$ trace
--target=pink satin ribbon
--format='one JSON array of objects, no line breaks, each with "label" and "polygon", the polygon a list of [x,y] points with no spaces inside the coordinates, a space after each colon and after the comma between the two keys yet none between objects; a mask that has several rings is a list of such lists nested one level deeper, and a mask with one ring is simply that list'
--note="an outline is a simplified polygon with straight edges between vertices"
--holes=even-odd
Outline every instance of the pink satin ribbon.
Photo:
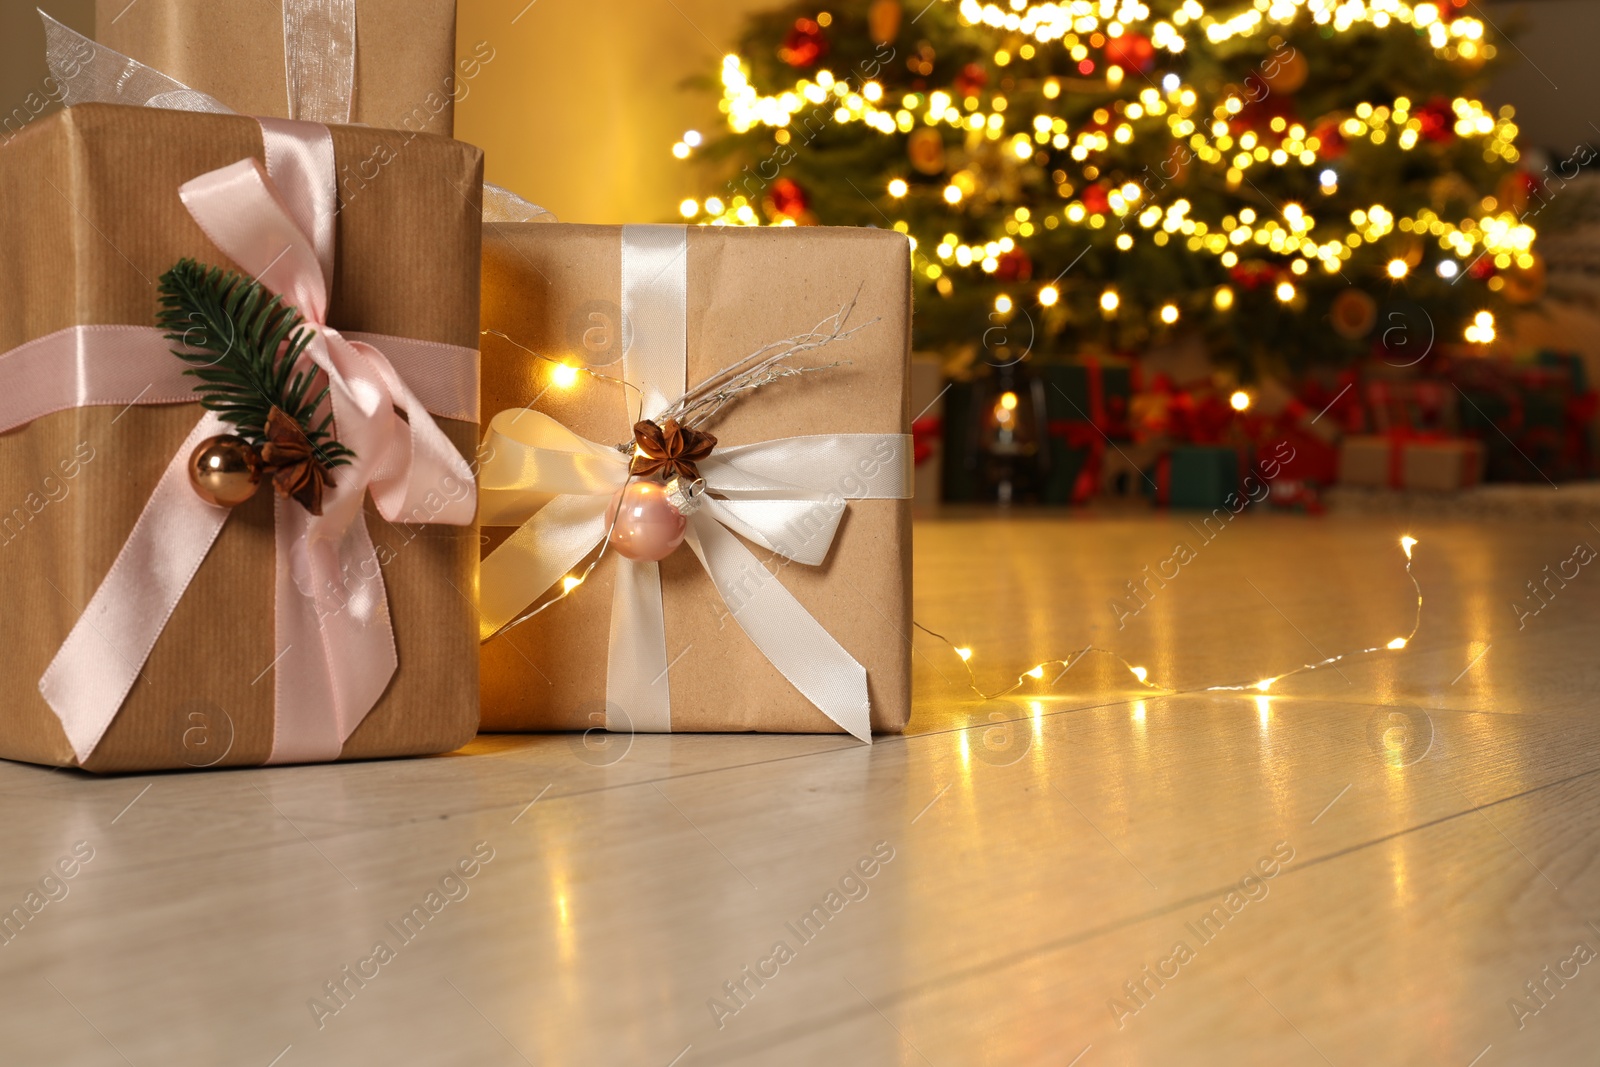
[{"label": "pink satin ribbon", "polygon": [[[275,677],[275,734],[270,764],[337,759],[344,743],[382,695],[398,665],[386,593],[362,509],[368,491],[386,520],[470,525],[477,507],[472,470],[428,413],[477,420],[477,352],[425,342],[343,335],[326,324],[336,205],[332,144],[326,126],[262,119],[270,176],[258,161],[249,158],[186,183],[179,195],[204,231],[233,262],[296,308],[315,331],[305,356],[327,376],[338,439],[356,454],[351,463],[332,472],[337,485],[324,496],[322,516],[313,516],[296,502],[276,499],[275,647],[269,662]],[[39,683],[81,762],[90,755],[117,713],[170,616],[231,512],[205,503],[188,487],[187,460],[199,440],[227,429],[217,416],[207,412],[169,464],[112,567]],[[16,426],[51,411],[94,404],[193,402],[193,384],[156,329],[131,327],[74,327],[0,355],[0,374],[9,387],[0,398],[0,425]],[[419,373],[402,375],[384,349]]]}]

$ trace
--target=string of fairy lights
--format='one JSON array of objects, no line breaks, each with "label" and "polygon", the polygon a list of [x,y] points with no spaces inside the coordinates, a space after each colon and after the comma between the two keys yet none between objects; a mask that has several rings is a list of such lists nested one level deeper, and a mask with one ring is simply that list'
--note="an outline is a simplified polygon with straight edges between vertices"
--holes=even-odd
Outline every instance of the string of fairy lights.
[{"label": "string of fairy lights", "polygon": [[[910,92],[894,100],[876,80],[853,83],[823,68],[776,94],[763,95],[750,82],[746,62],[731,53],[723,59],[721,108],[735,134],[768,127],[779,146],[793,141],[797,119],[831,106],[833,123],[858,123],[884,136],[902,137],[919,128],[950,127],[1004,146],[1019,161],[1047,162],[1047,149],[1068,154],[1091,184],[1101,177],[1093,156],[1147,137],[1166,137],[1187,156],[1184,165],[1223,169],[1229,189],[1252,183],[1251,170],[1267,167],[1318,168],[1316,188],[1325,197],[1338,192],[1339,172],[1320,153],[1331,136],[1411,152],[1428,136],[1428,122],[1447,122],[1454,137],[1477,143],[1486,162],[1517,163],[1515,111],[1460,97],[1449,102],[1449,116],[1429,115],[1410,97],[1360,103],[1330,129],[1315,129],[1275,115],[1260,129],[1238,130],[1234,121],[1250,104],[1234,92],[1204,111],[1200,93],[1177,73],[1094,112],[1080,129],[1042,109],[1069,87],[1057,76],[1042,80],[1038,112],[1024,115],[1003,92],[957,98],[951,91]],[[1270,252],[1284,260],[1290,276],[1275,279],[1272,292],[1285,305],[1300,297],[1298,280],[1315,271],[1337,274],[1358,250],[1400,233],[1403,243],[1435,241],[1442,252],[1433,270],[1451,281],[1481,259],[1500,270],[1533,268],[1535,231],[1492,195],[1481,199],[1476,216],[1447,220],[1427,207],[1402,217],[1377,202],[1338,218],[1324,218],[1313,203],[1286,202],[1268,210],[1246,205],[1220,218],[1198,218],[1190,200],[1180,194],[1167,199],[1133,181],[1111,188],[1096,205],[1059,168],[1051,175],[1062,203],[1049,210],[1019,206],[983,241],[911,233],[907,220],[891,220],[895,229],[910,236],[916,268],[946,296],[963,271],[996,275],[1006,257],[1046,231],[1065,227],[1117,232],[1115,247],[1127,252],[1144,240],[1160,248],[1176,242],[1231,269],[1246,255]],[[1036,43],[1065,49],[1086,76],[1097,72],[1089,50],[1133,32],[1145,33],[1154,47],[1178,55],[1198,33],[1213,45],[1309,16],[1328,33],[1402,25],[1423,33],[1440,59],[1473,61],[1494,57],[1481,20],[1436,4],[1386,0],[1258,0],[1230,14],[1217,14],[1190,0],[1168,18],[1152,21],[1149,8],[1135,0],[1075,0],[1059,4],[958,2],[960,21],[1023,34]],[[683,200],[679,209],[684,219],[710,225],[762,225],[759,205],[744,195]],[[883,186],[889,207],[910,197],[938,197],[954,211],[977,192],[977,177],[960,169],[939,189],[892,177]],[[1465,340],[1485,345],[1495,339],[1493,314],[1482,310],[1465,329]],[[1410,248],[1384,263],[1389,279],[1404,279],[1422,259]],[[997,67],[1037,54],[1032,42],[993,53]],[[1063,296],[1055,283],[1043,283],[1031,294],[1040,307],[1052,308]],[[1108,318],[1117,315],[1123,301],[1113,285],[1100,294],[1099,307]],[[703,140],[692,130],[672,148],[679,159],[690,158]],[[1212,307],[1226,313],[1236,302],[1232,285],[1212,292]],[[1153,311],[1160,321],[1171,326],[1184,312],[1169,301]],[[1120,85],[1127,72],[1114,64],[1098,71],[1109,89]],[[1022,294],[1002,293],[995,310],[1008,313]]]},{"label": "string of fairy lights", "polygon": [[[973,667],[974,651],[970,645],[961,644],[915,621],[916,628],[945,643],[966,670],[968,688],[984,702],[1002,698],[1038,682],[1050,689],[1075,666],[1092,656],[1108,657],[1122,666],[1140,687],[1173,694],[1179,690],[1151,681],[1147,668],[1134,664],[1114,651],[1090,645],[1061,658],[1040,662],[1017,675],[1015,681],[1001,690],[989,692],[980,687]],[[1278,682],[1293,676],[1333,666],[1350,658],[1405,649],[1415,637],[1421,626],[1423,597],[1421,586],[1413,571],[1413,550],[1419,541],[1407,534],[1399,542],[1405,557],[1405,572],[1416,594],[1415,614],[1410,631],[1383,644],[1342,653],[1245,684],[1204,686],[1201,692],[1253,692],[1264,695]],[[1047,683],[1046,673],[1060,667]]]}]

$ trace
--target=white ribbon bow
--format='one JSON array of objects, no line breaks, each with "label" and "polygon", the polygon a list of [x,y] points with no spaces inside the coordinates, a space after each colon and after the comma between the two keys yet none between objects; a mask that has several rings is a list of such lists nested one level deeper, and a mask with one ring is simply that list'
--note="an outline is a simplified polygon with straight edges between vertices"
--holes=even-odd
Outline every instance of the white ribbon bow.
[{"label": "white ribbon bow", "polygon": [[[703,506],[688,516],[687,544],[700,560],[734,619],[773,665],[815,706],[850,734],[870,744],[871,723],[865,671],[734,534],[738,534],[793,562],[817,566],[825,560],[848,499],[903,499],[910,496],[912,440],[903,434],[842,434],[797,437],[719,448],[697,465],[708,489]],[[480,591],[483,635],[494,634],[587,557],[608,535],[606,512],[613,495],[627,483],[631,454],[582,438],[540,411],[513,408],[495,415],[487,432],[479,487],[482,525],[520,525],[518,530],[483,561]],[[681,226],[624,226],[621,312],[632,333],[624,359],[624,377],[643,397],[642,418],[653,418],[684,390],[687,370],[687,229]],[[606,702],[625,713],[632,729],[657,733],[671,730],[670,691],[659,565],[618,556],[611,620]]]}]

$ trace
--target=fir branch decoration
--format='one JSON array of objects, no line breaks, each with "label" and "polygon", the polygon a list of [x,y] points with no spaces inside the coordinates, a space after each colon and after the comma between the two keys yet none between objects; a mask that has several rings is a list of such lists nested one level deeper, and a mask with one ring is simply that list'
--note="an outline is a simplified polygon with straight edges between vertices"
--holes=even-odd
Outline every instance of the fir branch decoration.
[{"label": "fir branch decoration", "polygon": [[296,497],[314,513],[320,513],[321,487],[334,484],[326,472],[349,463],[354,454],[332,436],[332,413],[316,416],[329,394],[326,386],[314,392],[316,369],[296,370],[296,365],[314,335],[299,312],[256,281],[237,272],[207,266],[186,257],[160,279],[161,308],[157,324],[177,347],[171,351],[190,366],[184,373],[198,379],[196,390],[202,405],[233,425],[239,436],[256,448],[274,471],[274,480],[283,495]]}]

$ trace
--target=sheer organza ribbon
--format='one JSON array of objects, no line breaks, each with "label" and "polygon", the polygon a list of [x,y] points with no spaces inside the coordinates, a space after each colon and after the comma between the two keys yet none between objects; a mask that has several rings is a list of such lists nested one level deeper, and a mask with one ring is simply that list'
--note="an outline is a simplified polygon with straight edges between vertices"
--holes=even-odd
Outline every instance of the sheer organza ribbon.
[{"label": "sheer organza ribbon", "polygon": [[[362,507],[369,490],[381,515],[390,520],[469,525],[477,508],[470,467],[429,414],[475,421],[477,409],[477,353],[470,349],[413,340],[341,333],[326,325],[336,203],[332,140],[326,126],[283,120],[261,120],[269,171],[252,158],[197,177],[179,190],[184,204],[209,237],[237,266],[297,308],[314,334],[305,355],[327,377],[337,437],[356,454],[350,465],[339,468],[320,517],[292,501],[276,500],[275,650],[275,736],[269,763],[337,759],[345,741],[381,696],[398,665],[387,599]],[[177,450],[108,573],[38,684],[81,762],[89,757],[120,708],[173,611],[231,513],[202,501],[188,485],[187,462],[199,440],[228,430],[219,416],[208,412]],[[81,406],[194,402],[193,384],[157,328],[137,326],[96,326],[65,329],[0,356],[0,428],[12,429],[52,411]]]},{"label": "sheer organza ribbon", "polygon": [[[911,438],[900,434],[844,434],[795,437],[719,448],[698,466],[708,490],[702,507],[690,514],[687,540],[734,619],[773,665],[814,705],[847,732],[870,743],[871,730],[866,671],[781,584],[769,568],[743,545],[736,533],[792,562],[814,566],[824,562],[849,499],[904,499],[911,494]],[[514,408],[495,415],[486,434],[480,488],[482,524],[521,527],[483,561],[479,603],[484,637],[496,632],[583,561],[606,537],[608,503],[628,479],[629,453],[582,438],[540,411]],[[635,398],[642,397],[642,418],[653,418],[685,389],[687,369],[687,230],[681,226],[624,226],[622,242],[622,317],[631,329],[623,366],[630,422]],[[626,727],[647,732],[670,731],[671,714],[664,612],[658,564],[617,556],[607,675],[607,705],[626,714]]]}]

